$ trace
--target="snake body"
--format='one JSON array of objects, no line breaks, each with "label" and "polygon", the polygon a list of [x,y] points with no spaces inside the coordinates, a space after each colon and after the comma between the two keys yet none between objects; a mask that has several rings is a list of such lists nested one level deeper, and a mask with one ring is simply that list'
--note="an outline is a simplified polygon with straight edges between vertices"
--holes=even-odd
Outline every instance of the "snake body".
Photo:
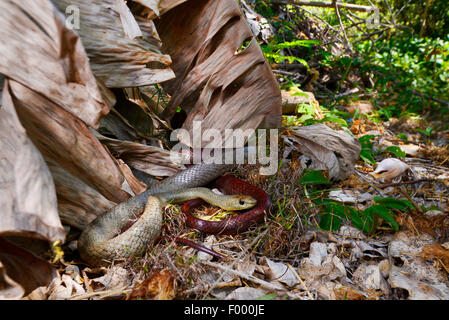
[{"label": "snake body", "polygon": [[[233,208],[240,205],[240,209],[247,208],[251,202],[250,197],[234,196],[223,196],[217,195],[207,189],[198,187],[206,185],[230,169],[232,165],[202,164],[197,164],[167,179],[142,193],[119,204],[90,223],[80,236],[78,246],[81,258],[92,265],[102,265],[119,258],[125,258],[141,252],[159,236],[162,225],[162,210],[164,205],[171,201],[177,202],[197,198],[201,198],[215,205],[221,206],[225,209],[230,210],[228,203],[233,202]],[[145,208],[144,214],[128,229],[123,233],[119,233],[129,222],[139,216]],[[256,203],[252,201],[252,206]],[[244,204],[239,203],[243,200]]]},{"label": "snake body", "polygon": [[188,202],[183,205],[182,210],[186,217],[186,224],[191,227],[203,232],[211,234],[233,235],[242,232],[247,231],[250,227],[263,222],[267,211],[270,206],[271,202],[268,196],[263,190],[230,175],[225,175],[216,180],[213,187],[218,189],[225,194],[249,195],[257,201],[256,206],[247,211],[236,216],[218,221],[209,221],[198,218],[192,215],[191,211],[205,202],[201,199],[195,199]]}]

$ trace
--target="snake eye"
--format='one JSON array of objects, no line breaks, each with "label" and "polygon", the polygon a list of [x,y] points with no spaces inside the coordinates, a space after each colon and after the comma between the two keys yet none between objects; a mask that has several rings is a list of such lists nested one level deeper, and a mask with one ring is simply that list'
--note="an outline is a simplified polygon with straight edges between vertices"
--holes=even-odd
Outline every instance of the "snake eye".
[{"label": "snake eye", "polygon": [[240,198],[239,203],[240,205],[244,205],[245,203],[245,201],[241,199]]}]

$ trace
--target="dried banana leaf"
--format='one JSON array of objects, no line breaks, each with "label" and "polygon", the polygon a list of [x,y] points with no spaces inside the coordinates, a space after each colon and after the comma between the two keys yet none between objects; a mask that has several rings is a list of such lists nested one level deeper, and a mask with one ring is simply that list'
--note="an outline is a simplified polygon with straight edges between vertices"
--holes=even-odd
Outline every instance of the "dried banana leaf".
[{"label": "dried banana leaf", "polygon": [[2,209],[0,215],[0,235],[16,235],[39,238],[53,241],[65,239],[65,233],[58,216],[55,188],[51,175],[40,153],[27,136],[25,130],[19,120],[14,107],[8,80],[6,80],[2,95],[2,105],[0,112],[0,205]]},{"label": "dried banana leaf", "polygon": [[96,189],[108,199],[115,202],[121,202],[128,198],[129,194],[122,189],[122,184],[126,181],[110,155],[90,131],[86,124],[79,119],[42,96],[16,82],[11,81],[11,90],[14,96],[13,101],[18,115],[30,138],[44,156],[53,160],[66,170],[83,181],[90,186]]},{"label": "dried banana leaf", "polygon": [[134,0],[137,2],[141,4],[150,9],[151,9],[148,13],[148,18],[154,19],[155,18],[163,14],[178,5],[182,3],[188,1],[186,0]]},{"label": "dried banana leaf", "polygon": [[[104,82],[107,87],[131,87],[147,85],[157,83],[171,79],[175,76],[172,70],[168,67],[171,63],[170,55],[160,53],[160,41],[152,20],[140,18],[136,21],[142,35],[133,39],[127,36],[125,32],[125,25],[131,25],[130,19],[134,19],[130,13],[125,15],[126,10],[120,10],[124,4],[122,0],[52,0],[61,12],[66,12],[68,6],[73,5],[79,8],[79,29],[75,31],[80,35],[84,47],[90,60],[90,65],[94,74]],[[127,31],[132,33],[131,37],[136,36],[136,31]],[[67,17],[73,14],[68,9]],[[152,63],[152,67],[147,66]],[[123,25],[122,21],[126,21]]]},{"label": "dried banana leaf", "polygon": [[97,128],[100,118],[109,111],[109,106],[104,103],[97,87],[96,81],[89,66],[89,62],[78,36],[71,30],[64,27],[64,16],[56,10],[50,1],[46,0],[25,1],[15,0],[0,1],[0,50],[0,73],[21,83],[25,86],[46,97],[51,101],[79,118],[92,127]]},{"label": "dried banana leaf", "polygon": [[155,147],[133,142],[119,140],[105,137],[97,134],[99,141],[106,145],[109,149],[117,158],[121,159],[131,167],[139,170],[151,175],[161,177],[166,176],[170,176],[184,169],[183,160],[181,154],[176,157],[171,155],[170,151]]},{"label": "dried banana leaf", "polygon": [[[232,129],[253,129],[259,127],[279,127],[281,119],[281,94],[277,83],[237,3],[233,0],[214,1],[210,0],[187,1],[173,8],[155,21],[158,32],[163,43],[163,51],[169,54],[173,61],[172,67],[176,75],[175,79],[162,83],[163,88],[172,96],[171,100],[160,116],[165,119],[171,119],[180,105],[188,115],[182,127],[190,131],[195,120],[202,120],[202,129],[215,128],[223,133],[225,128]],[[191,146],[198,142],[180,140],[185,144]],[[206,147],[207,141],[203,141],[201,145]]]},{"label": "dried banana leaf", "polygon": [[[59,277],[57,270],[52,264],[40,258],[28,251],[12,242],[0,237],[0,299],[19,299],[24,295],[28,294],[35,289],[41,286],[46,286],[54,279]],[[3,279],[10,280],[6,281],[10,289],[3,287]]]},{"label": "dried banana leaf", "polygon": [[59,215],[63,223],[70,225],[82,230],[93,220],[102,213],[113,207],[116,203],[107,199],[96,190],[86,184],[62,168],[57,163],[50,159],[45,159],[54,181],[57,197]]}]

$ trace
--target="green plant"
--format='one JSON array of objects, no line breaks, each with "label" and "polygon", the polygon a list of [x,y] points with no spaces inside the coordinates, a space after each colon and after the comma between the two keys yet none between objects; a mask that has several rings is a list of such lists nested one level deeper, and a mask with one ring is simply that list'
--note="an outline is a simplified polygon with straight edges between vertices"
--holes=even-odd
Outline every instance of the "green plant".
[{"label": "green plant", "polygon": [[432,133],[434,129],[433,127],[427,126],[429,127],[425,127],[427,128],[423,130],[424,129],[416,128],[415,130],[426,135],[427,137],[431,137],[430,136]]},{"label": "green plant", "polygon": [[422,37],[405,32],[398,32],[383,41],[363,41],[356,44],[355,48],[361,57],[360,74],[369,73],[374,75],[376,80],[375,87],[384,101],[389,100],[390,104],[377,111],[380,115],[387,119],[393,116],[399,116],[405,113],[413,112],[419,114],[431,110],[438,113],[448,113],[448,107],[436,100],[449,101],[449,35],[442,38],[436,38]]},{"label": "green plant", "polygon": [[375,135],[364,135],[358,139],[361,144],[361,148],[360,157],[365,163],[372,164],[372,165],[376,164],[376,160],[374,158],[373,150],[373,146],[370,140],[376,137]]},{"label": "green plant", "polygon": [[309,48],[316,44],[320,44],[321,42],[317,40],[293,40],[295,41],[287,42],[277,43],[273,41],[266,45],[261,45],[261,49],[267,59],[271,62],[280,63],[286,60],[288,63],[299,62],[305,66],[309,69],[307,62],[303,59],[299,58],[295,56],[285,55],[279,52],[284,49],[298,47],[298,46],[305,47]]},{"label": "green plant", "polygon": [[327,185],[332,184],[324,174],[325,173],[321,170],[305,170],[300,178],[299,182],[304,185]]},{"label": "green plant", "polygon": [[406,156],[406,154],[400,147],[396,146],[390,146],[386,148],[385,151],[390,153],[400,158],[404,159]]},{"label": "green plant", "polygon": [[366,233],[371,233],[375,231],[379,219],[385,222],[395,231],[399,230],[399,225],[395,219],[395,214],[393,210],[406,211],[414,207],[409,200],[395,199],[391,197],[375,197],[374,200],[375,204],[363,210],[359,210],[353,207],[337,201],[329,199],[317,199],[313,200],[314,203],[321,206],[321,213],[320,228],[325,230],[334,231],[338,230],[342,222],[346,221],[350,222],[353,226]]}]

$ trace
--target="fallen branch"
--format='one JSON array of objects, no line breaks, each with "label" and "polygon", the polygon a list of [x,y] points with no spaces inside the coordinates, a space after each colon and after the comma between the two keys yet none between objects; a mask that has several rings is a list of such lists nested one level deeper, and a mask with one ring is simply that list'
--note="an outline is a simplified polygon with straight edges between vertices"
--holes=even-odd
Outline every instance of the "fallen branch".
[{"label": "fallen branch", "polygon": [[381,185],[382,188],[396,186],[404,185],[409,184],[413,184],[423,182],[437,182],[441,180],[431,179],[419,179],[417,180],[407,181],[395,183],[390,183]]},{"label": "fallen branch", "polygon": [[369,12],[375,9],[375,7],[369,6],[359,5],[336,2],[334,6],[334,2],[316,1],[308,1],[292,0],[280,1],[274,0],[276,1],[272,1],[272,3],[280,3],[284,4],[284,3],[301,6],[324,7],[330,8],[334,8],[335,6],[340,9],[345,9],[349,10],[358,11]]},{"label": "fallen branch", "polygon": [[419,92],[415,90],[412,89],[410,90],[413,95],[416,95],[426,99],[428,99],[446,106],[449,106],[449,102],[444,100],[438,99],[427,95]]}]

